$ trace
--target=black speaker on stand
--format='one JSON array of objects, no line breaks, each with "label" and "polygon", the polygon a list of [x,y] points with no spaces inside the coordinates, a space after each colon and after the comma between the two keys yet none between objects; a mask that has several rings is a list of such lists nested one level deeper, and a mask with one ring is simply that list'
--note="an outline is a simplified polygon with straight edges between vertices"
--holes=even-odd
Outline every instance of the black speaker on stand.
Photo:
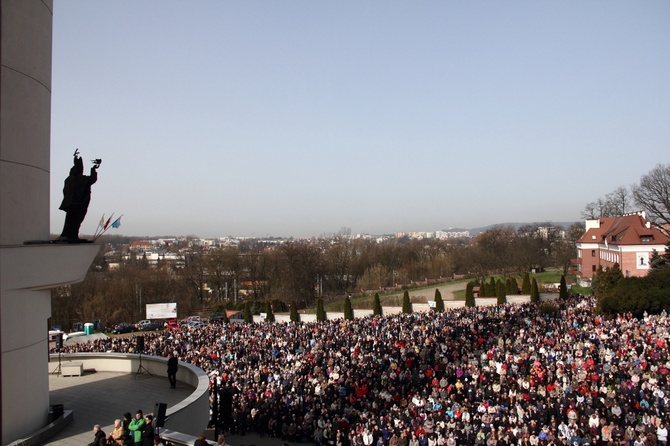
[{"label": "black speaker on stand", "polygon": [[151,373],[142,365],[142,353],[144,349],[144,336],[137,336],[136,341],[136,347],[139,354],[139,364],[138,369],[134,377],[135,380],[139,374],[145,373],[151,377]]},{"label": "black speaker on stand", "polygon": [[63,344],[63,333],[58,333],[56,336],[56,347],[58,351],[58,365],[51,374],[59,374],[62,372],[61,361],[61,355]]},{"label": "black speaker on stand", "polygon": [[233,409],[232,411],[233,401],[233,389],[229,387],[225,387],[219,391],[220,409],[220,420],[224,428],[224,431],[229,428],[232,432],[234,428]]},{"label": "black speaker on stand", "polygon": [[166,419],[166,414],[167,404],[165,403],[158,402],[155,403],[153,423],[154,431],[156,435],[159,435],[159,428],[164,427]]}]

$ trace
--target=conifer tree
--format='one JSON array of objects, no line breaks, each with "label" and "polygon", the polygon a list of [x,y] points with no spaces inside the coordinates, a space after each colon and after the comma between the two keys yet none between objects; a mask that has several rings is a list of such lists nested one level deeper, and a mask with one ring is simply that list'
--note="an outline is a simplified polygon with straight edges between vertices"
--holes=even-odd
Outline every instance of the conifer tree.
[{"label": "conifer tree", "polygon": [[347,320],[353,320],[354,318],[354,314],[351,302],[351,300],[349,296],[348,295],[345,299],[344,308],[344,319]]},{"label": "conifer tree", "polygon": [[250,324],[253,320],[253,319],[251,311],[251,302],[249,301],[245,301],[243,309],[243,317],[245,322]]},{"label": "conifer tree", "polygon": [[406,289],[403,296],[402,308],[402,312],[406,314],[410,314],[413,312],[412,305],[410,299],[409,293]]},{"label": "conifer tree", "polygon": [[270,322],[274,322],[275,320],[271,302],[267,301],[265,304],[266,321]]},{"label": "conifer tree", "polygon": [[537,282],[535,278],[533,278],[532,281],[531,285],[530,300],[532,302],[538,302],[540,301],[540,297],[539,290]]},{"label": "conifer tree", "polygon": [[317,305],[316,314],[317,321],[325,321],[326,319],[326,313],[324,307],[323,299],[319,298],[317,301]]},{"label": "conifer tree", "polygon": [[378,293],[375,293],[374,297],[373,306],[373,315],[377,316],[381,316],[382,314],[382,308],[379,295]]},{"label": "conifer tree", "polygon": [[502,281],[503,280],[501,280],[497,282],[496,292],[497,302],[498,306],[499,305],[505,304],[507,302],[506,297],[506,288]]},{"label": "conifer tree", "polygon": [[506,293],[507,295],[514,294],[518,294],[518,284],[515,278],[511,277],[507,279],[506,286]]},{"label": "conifer tree", "polygon": [[488,283],[487,292],[487,297],[493,297],[497,296],[497,286],[496,281],[494,277],[491,277]]},{"label": "conifer tree", "polygon": [[297,310],[297,307],[295,303],[291,303],[290,308],[290,320],[294,322],[299,322],[300,320],[300,316]]},{"label": "conifer tree", "polygon": [[474,294],[473,290],[475,286],[475,282],[469,281],[466,286],[465,299],[465,306],[468,307],[474,307],[475,305],[475,301]]},{"label": "conifer tree", "polygon": [[561,275],[560,283],[559,296],[560,299],[567,299],[569,295],[568,293],[565,275]]},{"label": "conifer tree", "polygon": [[522,286],[522,294],[530,294],[531,292],[531,284],[530,277],[528,272],[525,272],[523,277]]},{"label": "conifer tree", "polygon": [[444,312],[445,307],[444,306],[444,302],[442,298],[440,290],[436,288],[435,293],[435,299],[434,297],[435,303],[435,311],[438,312]]},{"label": "conifer tree", "polygon": [[665,268],[665,267],[670,265],[670,240],[666,245],[665,249],[663,253],[659,253],[657,250],[653,250],[651,255],[649,265],[650,263],[650,269],[653,270]]},{"label": "conifer tree", "polygon": [[624,278],[623,274],[618,263],[615,263],[613,266],[605,270],[601,268],[595,275],[592,281],[592,290],[595,296],[599,298],[604,295],[610,290],[615,287],[618,282]]}]

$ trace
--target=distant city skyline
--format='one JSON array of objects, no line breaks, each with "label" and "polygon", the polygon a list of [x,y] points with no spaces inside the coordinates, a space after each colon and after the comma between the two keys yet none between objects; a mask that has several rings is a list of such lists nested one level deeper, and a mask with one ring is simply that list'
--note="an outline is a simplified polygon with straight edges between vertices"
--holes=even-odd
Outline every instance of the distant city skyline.
[{"label": "distant city skyline", "polygon": [[670,144],[670,26],[670,2],[494,2],[429,1],[413,4],[394,0],[383,2],[225,2],[210,0],[194,3],[117,0],[54,2],[51,146],[51,232],[60,234],[65,214],[58,210],[73,151],[78,147],[88,167],[90,159],[103,158],[81,234],[93,233],[102,215],[125,215],[116,234],[161,235],[309,237],[337,233],[343,226],[363,235],[453,228],[475,228],[507,221],[579,221],[584,205],[620,187],[632,185],[659,163],[667,163]]},{"label": "distant city skyline", "polygon": [[149,240],[156,240],[176,238],[196,238],[206,240],[237,239],[239,240],[246,239],[289,239],[294,238],[298,239],[302,238],[306,239],[323,237],[328,238],[342,235],[349,236],[353,238],[364,237],[398,237],[407,236],[414,237],[423,234],[438,238],[447,238],[459,236],[471,237],[475,236],[484,231],[497,226],[513,226],[515,229],[521,226],[528,225],[537,225],[541,227],[546,224],[559,227],[566,229],[574,223],[582,223],[584,220],[571,222],[550,222],[546,221],[534,222],[511,222],[497,223],[481,227],[465,228],[457,228],[451,227],[439,229],[410,231],[396,231],[385,233],[360,233],[352,231],[347,227],[340,228],[340,231],[327,233],[325,232],[315,236],[275,235],[269,234],[261,235],[251,234],[253,235],[224,234],[216,236],[209,236],[205,237],[195,233],[190,232],[186,234],[144,234],[140,235],[134,234],[128,234],[116,231],[112,227],[103,233],[106,235],[116,235],[124,237],[139,238],[143,238]]}]

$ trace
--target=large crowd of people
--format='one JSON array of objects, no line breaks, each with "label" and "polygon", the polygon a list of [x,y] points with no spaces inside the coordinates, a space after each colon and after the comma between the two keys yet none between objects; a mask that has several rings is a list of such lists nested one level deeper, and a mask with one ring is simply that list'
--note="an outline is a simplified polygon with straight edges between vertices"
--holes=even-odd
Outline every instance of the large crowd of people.
[{"label": "large crowd of people", "polygon": [[[145,354],[173,355],[204,370],[211,377],[222,429],[237,435],[250,431],[291,441],[327,445],[378,446],[495,445],[592,445],[663,446],[667,445],[670,399],[668,386],[670,321],[666,312],[635,318],[629,314],[607,319],[594,314],[595,298],[575,295],[564,301],[555,301],[559,311],[544,315],[539,304],[506,305],[452,309],[441,313],[427,312],[308,323],[236,323],[212,325],[189,331],[145,334]],[[135,337],[116,337],[66,347],[64,351],[134,352]]]}]

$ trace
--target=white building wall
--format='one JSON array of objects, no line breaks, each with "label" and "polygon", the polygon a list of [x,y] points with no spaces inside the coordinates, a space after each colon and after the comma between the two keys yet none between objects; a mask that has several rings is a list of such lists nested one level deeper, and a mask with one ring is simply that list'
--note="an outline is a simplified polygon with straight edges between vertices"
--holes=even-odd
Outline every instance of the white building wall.
[{"label": "white building wall", "polygon": [[1,382],[0,409],[2,417],[0,432],[2,444],[8,444],[45,426],[49,409],[48,375],[43,371],[48,360],[47,320],[50,315],[50,288],[82,280],[99,247],[95,245],[64,246],[50,245],[24,245],[25,241],[48,240],[50,236],[49,210],[50,206],[50,140],[52,28],[53,0],[1,0],[0,5],[0,253],[0,363]]}]

